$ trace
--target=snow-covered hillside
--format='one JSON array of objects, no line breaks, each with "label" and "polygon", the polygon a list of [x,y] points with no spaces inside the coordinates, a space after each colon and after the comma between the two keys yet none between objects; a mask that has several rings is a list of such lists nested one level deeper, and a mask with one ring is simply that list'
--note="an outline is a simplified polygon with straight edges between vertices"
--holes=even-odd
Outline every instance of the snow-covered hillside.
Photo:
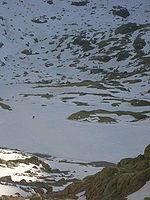
[{"label": "snow-covered hillside", "polygon": [[88,163],[80,161],[66,160],[66,159],[51,157],[53,156],[38,154],[34,155],[25,153],[18,150],[13,150],[2,148],[0,148],[0,197],[3,195],[10,195],[19,196],[19,194],[23,196],[30,195],[36,193],[44,194],[44,193],[48,194],[52,191],[56,191],[63,190],[64,188],[75,180],[79,179],[83,179],[86,175],[91,175],[103,169],[104,166],[112,166],[115,164],[102,162],[98,163]]},{"label": "snow-covered hillside", "polygon": [[149,0],[92,0],[87,1],[63,0],[5,0],[0,2],[0,127],[1,145],[37,152],[37,151],[66,157],[89,160],[106,160],[116,162],[122,157],[133,156],[142,151],[149,142],[150,94],[150,11],[150,5]]},{"label": "snow-covered hillside", "polygon": [[[0,12],[1,32],[0,41],[3,45],[0,50],[1,68],[1,82],[6,83],[24,83],[22,82],[34,83],[42,80],[63,83],[69,81],[77,81],[87,79],[99,81],[113,71],[118,70],[118,76],[125,71],[130,72],[134,72],[132,77],[130,73],[128,79],[140,79],[141,73],[135,73],[135,70],[142,69],[143,63],[139,65],[139,60],[136,49],[132,45],[137,36],[144,38],[146,43],[143,48],[144,54],[141,58],[149,56],[149,21],[150,17],[149,10],[149,0],[141,1],[109,1],[105,0],[99,1],[95,0],[88,3],[84,6],[78,6],[72,5],[72,1],[61,0],[55,0],[51,5],[45,0],[20,1],[16,0],[11,1],[1,1]],[[137,23],[137,28],[129,30],[126,34],[117,34],[115,30],[119,25],[130,23]],[[126,18],[113,15],[114,6],[122,6],[128,9],[130,15]],[[118,53],[127,51],[129,55],[123,55],[119,57]],[[128,90],[129,85],[127,81],[125,86]],[[114,77],[113,81],[118,81],[117,77]],[[148,77],[145,77],[143,81],[146,81]],[[118,82],[122,83],[124,79]]]}]

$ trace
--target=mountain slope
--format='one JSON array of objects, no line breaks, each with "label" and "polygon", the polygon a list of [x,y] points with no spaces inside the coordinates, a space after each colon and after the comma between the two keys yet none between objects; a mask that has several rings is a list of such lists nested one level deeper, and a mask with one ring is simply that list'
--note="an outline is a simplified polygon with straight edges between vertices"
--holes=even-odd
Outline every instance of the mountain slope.
[{"label": "mountain slope", "polygon": [[[150,17],[149,13],[150,7],[148,0],[126,1],[113,0],[109,1],[104,0],[100,1],[96,0],[92,1],[73,1],[57,0],[53,1],[41,0],[10,0],[0,1],[0,98],[0,113],[1,111],[0,121],[3,127],[2,136],[2,144],[5,146],[17,147],[25,150],[36,151],[37,147],[43,152],[47,152],[77,158],[87,156],[85,159],[89,160],[106,159],[115,162],[124,156],[129,156],[130,152],[136,153],[142,150],[149,140],[149,134],[150,100],[149,82],[150,74],[150,50],[149,46],[150,30]],[[93,143],[94,145],[88,155],[86,153]],[[142,143],[134,144],[135,138]],[[66,140],[72,145],[66,146]],[[7,141],[10,136],[13,142]],[[35,140],[34,144],[27,141]],[[39,140],[43,142],[39,146]],[[80,149],[76,148],[79,144]],[[116,153],[120,149],[120,153]],[[102,152],[100,156],[98,152]]]}]

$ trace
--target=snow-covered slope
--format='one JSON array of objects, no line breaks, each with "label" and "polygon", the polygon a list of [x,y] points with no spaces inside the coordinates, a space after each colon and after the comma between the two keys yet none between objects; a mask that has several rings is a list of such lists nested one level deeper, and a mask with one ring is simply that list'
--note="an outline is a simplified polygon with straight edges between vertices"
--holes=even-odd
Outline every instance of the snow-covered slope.
[{"label": "snow-covered slope", "polygon": [[[0,106],[1,144],[6,146],[17,147],[26,150],[52,153],[61,156],[78,158],[88,160],[107,160],[116,162],[122,157],[133,156],[142,151],[145,145],[149,143],[150,92],[149,88],[150,84],[150,45],[149,41],[150,37],[150,7],[149,0],[119,0],[100,0],[87,1],[55,0],[51,1],[45,0],[5,0],[0,2]],[[135,144],[135,137],[137,141]]]},{"label": "snow-covered slope", "polygon": [[114,165],[111,163],[88,163],[80,161],[67,160],[65,159],[51,157],[53,156],[39,154],[35,156],[31,154],[22,152],[18,150],[13,150],[2,148],[0,148],[0,197],[3,195],[12,195],[16,196],[20,195],[25,196],[30,195],[35,193],[39,193],[43,194],[47,192],[54,191],[58,191],[64,189],[67,185],[71,183],[77,179],[82,179],[86,176],[91,175],[101,170],[104,166],[108,165]]},{"label": "snow-covered slope", "polygon": [[[53,1],[53,4],[48,4],[47,1],[39,0],[25,1],[14,0],[10,1],[1,1],[0,12],[1,31],[0,40],[3,44],[2,48],[0,49],[1,69],[1,82],[8,83],[13,82],[17,83],[38,81],[42,79],[46,79],[54,81],[54,82],[59,81],[64,82],[68,81],[69,77],[74,80],[82,79],[88,79],[101,80],[100,77],[104,74],[101,72],[91,75],[90,70],[95,68],[104,70],[105,73],[110,72],[116,69],[120,72],[126,71],[130,72],[134,70],[138,62],[134,57],[136,54],[133,44],[135,38],[140,34],[146,41],[146,45],[144,48],[145,56],[149,54],[149,21],[149,1],[145,0],[141,2],[140,0],[136,1],[96,1],[98,0],[90,1],[84,6],[78,6],[72,5],[72,1],[58,0]],[[144,27],[132,32],[132,30],[129,35],[123,34],[115,34],[116,28],[123,24],[130,23],[128,22],[144,25]],[[119,5],[125,7],[129,10],[130,15],[126,18],[114,16],[112,12],[113,6],[117,6]],[[120,49],[129,51],[130,57],[124,61],[116,62],[117,54],[120,50]],[[110,58],[100,62],[90,59],[94,56],[110,56]],[[118,49],[110,49],[110,47],[115,47],[118,46]],[[29,51],[23,53],[24,49]],[[105,40],[108,44],[104,44]],[[80,40],[75,42],[75,39]],[[82,42],[82,40],[87,42]],[[79,41],[79,46],[77,45]],[[136,67],[140,68],[141,66]]]}]

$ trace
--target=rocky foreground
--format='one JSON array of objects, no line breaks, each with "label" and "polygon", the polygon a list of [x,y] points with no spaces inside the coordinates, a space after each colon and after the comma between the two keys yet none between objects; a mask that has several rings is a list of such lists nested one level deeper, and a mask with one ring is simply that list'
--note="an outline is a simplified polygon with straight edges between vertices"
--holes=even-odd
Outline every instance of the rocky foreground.
[{"label": "rocky foreground", "polygon": [[54,192],[62,190],[68,185],[72,183],[77,180],[81,180],[86,176],[94,174],[99,171],[103,169],[103,167],[108,166],[114,166],[115,164],[107,162],[93,162],[77,161],[69,159],[57,158],[49,155],[41,154],[35,154],[25,153],[18,150],[13,150],[4,148],[0,148],[0,196],[4,195],[11,196],[25,197],[38,194],[45,198],[48,198]]},{"label": "rocky foreground", "polygon": [[[150,179],[150,144],[144,149],[144,155],[139,155],[135,158],[126,158],[121,160],[117,165],[110,163],[105,162],[87,163],[83,163],[64,160],[58,161],[61,162],[81,165],[79,166],[90,168],[90,166],[96,167],[100,167],[99,172],[93,175],[87,176],[81,180],[81,178],[75,178],[70,179],[71,175],[66,178],[70,171],[61,171],[58,169],[52,169],[49,164],[44,161],[37,156],[41,155],[25,157],[28,155],[24,155],[24,158],[18,158],[19,154],[14,152],[13,153],[17,158],[13,160],[8,160],[0,159],[0,167],[7,168],[9,174],[10,169],[15,171],[16,167],[20,164],[28,165],[31,169],[22,173],[25,179],[21,179],[20,181],[15,181],[14,177],[17,176],[17,173],[13,174],[12,172],[10,176],[0,177],[0,185],[11,186],[15,187],[16,186],[25,191],[30,191],[30,195],[22,195],[18,193],[12,196],[1,196],[1,199],[19,199],[17,200],[26,199],[34,200],[47,199],[56,200],[60,199],[64,199],[69,200],[74,199],[85,200],[83,199],[92,200],[122,200],[126,199],[130,200],[135,199],[129,196],[137,191],[143,191],[139,189],[146,185]],[[61,174],[66,177],[58,180],[58,181],[54,180],[50,183],[49,179],[56,176]],[[142,200],[148,200],[150,197],[147,196],[150,192],[147,194],[146,189]],[[63,186],[64,184],[69,183],[68,186],[62,187],[56,191],[53,186]],[[30,178],[26,182],[27,174]],[[34,174],[32,171],[33,167],[35,170]],[[47,156],[44,154],[43,158]],[[7,156],[8,159],[8,153]]]},{"label": "rocky foreground", "polygon": [[[59,193],[58,192],[58,196],[63,197],[61,196],[68,197],[75,197],[77,193],[79,193],[85,191],[85,195],[87,200],[105,200],[126,199],[126,197],[130,194],[135,192],[145,185],[148,180],[149,182],[150,178],[150,145],[149,145],[145,148],[144,155],[140,155],[135,158],[129,158],[123,159],[116,165],[118,166],[110,167],[106,167],[100,172],[92,176],[87,177],[85,178],[81,181],[77,181],[70,185],[63,191]],[[145,198],[145,200],[147,199],[149,198]]]}]

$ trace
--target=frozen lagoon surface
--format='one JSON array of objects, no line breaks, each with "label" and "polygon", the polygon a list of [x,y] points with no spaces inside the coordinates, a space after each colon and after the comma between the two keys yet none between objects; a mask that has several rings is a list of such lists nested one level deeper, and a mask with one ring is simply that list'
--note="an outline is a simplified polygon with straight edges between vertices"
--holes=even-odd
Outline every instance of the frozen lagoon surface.
[{"label": "frozen lagoon surface", "polygon": [[[149,121],[142,121],[134,123],[130,123],[122,121],[116,124],[105,124],[85,122],[71,121],[66,118],[71,114],[77,111],[77,106],[72,103],[63,103],[59,97],[65,92],[74,91],[79,91],[79,88],[49,88],[47,91],[55,96],[50,99],[45,99],[37,96],[25,97],[19,94],[28,93],[28,94],[32,93],[33,89],[25,85],[21,85],[0,86],[2,96],[9,100],[8,102],[12,109],[12,111],[0,111],[0,124],[1,128],[0,132],[1,138],[1,145],[13,148],[17,148],[31,152],[39,152],[62,157],[82,160],[93,161],[106,160],[104,161],[117,162],[122,158],[135,156],[143,152],[144,147],[149,143]],[[40,93],[40,89],[38,89],[38,93]],[[48,106],[40,106],[44,104]],[[91,106],[95,108],[97,106]],[[82,90],[87,90],[86,88]]]}]

